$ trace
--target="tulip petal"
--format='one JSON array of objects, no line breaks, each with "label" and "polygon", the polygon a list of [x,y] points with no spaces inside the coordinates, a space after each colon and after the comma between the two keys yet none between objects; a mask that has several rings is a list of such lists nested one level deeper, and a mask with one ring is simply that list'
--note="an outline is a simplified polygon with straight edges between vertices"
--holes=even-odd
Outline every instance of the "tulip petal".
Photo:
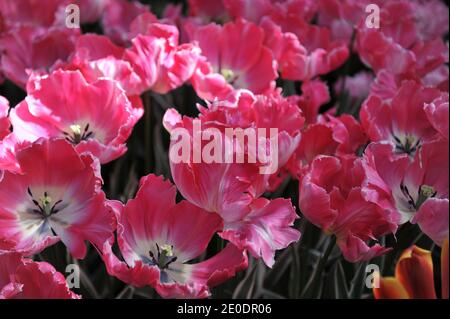
[{"label": "tulip petal", "polygon": [[[380,277],[379,280],[379,288],[373,288],[373,291],[375,299],[409,299],[408,293],[404,287],[400,282],[400,281],[393,277]],[[378,272],[376,276],[379,276]]]},{"label": "tulip petal", "polygon": [[412,299],[435,299],[436,297],[433,275],[433,264],[431,256],[431,252],[420,248],[416,246],[413,246],[403,252],[397,264],[395,272],[395,276],[404,287]]},{"label": "tulip petal", "polygon": [[447,236],[447,238],[442,245],[441,258],[441,270],[442,292],[442,298],[445,299],[449,299],[449,280],[448,276],[449,270],[448,266],[449,260],[448,248],[449,246],[449,240]]}]

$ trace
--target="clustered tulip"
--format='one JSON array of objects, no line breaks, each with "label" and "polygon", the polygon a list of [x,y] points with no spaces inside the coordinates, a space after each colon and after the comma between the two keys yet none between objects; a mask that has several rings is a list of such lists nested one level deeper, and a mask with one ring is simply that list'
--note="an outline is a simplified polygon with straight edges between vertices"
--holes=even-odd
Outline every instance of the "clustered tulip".
[{"label": "clustered tulip", "polygon": [[[448,9],[442,1],[366,0],[188,0],[186,12],[181,5],[166,4],[164,12],[152,12],[149,6],[135,0],[24,0],[18,1],[0,0],[0,94],[0,164],[0,298],[81,298],[42,253],[62,246],[71,261],[95,255],[105,274],[135,288],[150,287],[163,298],[207,298],[215,295],[212,289],[250,269],[254,262],[271,269],[288,249],[310,249],[303,242],[305,224],[317,226],[333,251],[351,264],[376,260],[397,250],[397,235],[403,227],[413,227],[448,259],[449,213],[449,84]],[[396,262],[395,277],[376,276],[381,285],[372,289],[375,298],[448,298],[448,261],[442,263],[442,294],[434,289],[432,252],[419,248],[412,237]],[[118,180],[105,175],[113,167],[119,177],[124,164],[132,161],[132,168],[145,164],[145,173],[139,179],[130,168],[130,189],[120,194]],[[209,137],[203,150],[213,160],[198,160],[197,127]],[[186,132],[187,161],[174,161],[171,155],[179,155],[181,141],[173,137],[181,131]],[[76,5],[82,27],[67,27],[67,5]],[[368,20],[367,6],[377,6],[379,26]],[[230,130],[244,135],[241,145],[230,139]],[[180,106],[180,99],[192,106],[189,111]],[[294,185],[295,191],[283,196],[288,185]],[[257,131],[254,141],[247,133]],[[160,159],[155,166],[148,159]]]}]

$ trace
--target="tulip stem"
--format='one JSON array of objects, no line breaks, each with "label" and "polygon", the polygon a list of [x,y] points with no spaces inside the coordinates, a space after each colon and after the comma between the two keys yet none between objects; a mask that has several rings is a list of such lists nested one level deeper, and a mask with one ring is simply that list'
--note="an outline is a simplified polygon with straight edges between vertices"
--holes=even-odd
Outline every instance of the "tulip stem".
[{"label": "tulip stem", "polygon": [[340,116],[344,113],[349,113],[350,110],[347,109],[351,99],[348,92],[345,92],[346,88],[345,89],[346,85],[347,76],[349,75],[351,63],[351,57],[352,51],[356,36],[356,32],[357,31],[353,30],[349,45],[350,51],[349,56],[343,67],[344,73],[342,77],[342,82],[341,82],[339,95],[338,102],[338,106],[336,110],[336,116]]},{"label": "tulip stem", "polygon": [[336,237],[332,236],[329,241],[326,249],[323,255],[319,260],[316,265],[312,275],[311,275],[310,279],[306,285],[299,298],[314,298],[319,291],[320,285],[319,279],[320,280],[322,274],[329,257],[335,246],[336,242]]},{"label": "tulip stem", "polygon": [[145,133],[144,143],[145,155],[145,168],[151,171],[153,166],[153,149],[151,145],[152,143],[152,113],[151,115],[152,109],[152,103],[151,92],[144,92],[144,115],[145,123],[144,127]]}]

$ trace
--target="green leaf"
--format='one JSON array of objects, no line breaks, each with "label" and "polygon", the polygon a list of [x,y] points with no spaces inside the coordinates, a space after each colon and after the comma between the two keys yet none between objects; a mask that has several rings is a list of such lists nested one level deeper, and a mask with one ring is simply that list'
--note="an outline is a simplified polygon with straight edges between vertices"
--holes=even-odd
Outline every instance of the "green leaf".
[{"label": "green leaf", "polygon": [[349,298],[349,294],[347,284],[346,277],[341,261],[339,260],[335,265],[333,272],[333,289],[334,295],[333,297],[337,299],[347,299]]},{"label": "green leaf", "polygon": [[257,267],[257,263],[253,261],[253,265],[248,268],[245,276],[241,282],[237,285],[232,295],[233,300],[234,299],[246,299],[253,294],[253,293],[255,289],[255,281],[256,283],[255,276]]},{"label": "green leaf", "polygon": [[115,299],[132,299],[134,292],[135,288],[133,286],[127,285],[116,297]]},{"label": "green leaf", "polygon": [[362,296],[365,286],[366,271],[366,267],[368,262],[361,262],[356,268],[355,274],[352,279],[350,283],[349,297],[353,299],[360,299]]},{"label": "green leaf", "polygon": [[290,277],[289,288],[289,292],[290,298],[298,298],[300,294],[300,260],[298,252],[298,245],[291,245],[290,249],[292,253],[292,260],[293,262],[291,266]]}]

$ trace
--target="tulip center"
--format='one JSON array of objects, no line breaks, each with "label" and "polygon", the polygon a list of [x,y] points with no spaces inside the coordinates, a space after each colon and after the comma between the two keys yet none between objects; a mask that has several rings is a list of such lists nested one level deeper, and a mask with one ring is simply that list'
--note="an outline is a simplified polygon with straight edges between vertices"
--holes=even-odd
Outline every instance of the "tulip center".
[{"label": "tulip center", "polygon": [[406,135],[403,137],[398,137],[394,135],[393,136],[393,137],[395,141],[395,147],[397,152],[400,153],[405,153],[409,155],[413,155],[415,152],[420,146],[420,139],[412,135]]},{"label": "tulip center", "polygon": [[437,193],[432,186],[425,185],[421,185],[419,188],[419,194],[418,198],[416,202],[416,208],[419,209],[422,204],[429,198],[436,196]]},{"label": "tulip center", "polygon": [[234,70],[223,68],[225,69],[221,69],[221,74],[225,79],[227,83],[233,84],[237,77],[233,71]]},{"label": "tulip center", "polygon": [[57,207],[62,203],[62,200],[55,201],[49,196],[47,192],[43,193],[45,194],[37,199],[36,200],[30,188],[28,188],[27,191],[35,207],[31,211],[34,213],[39,214],[46,218],[50,216],[59,212],[61,210]]},{"label": "tulip center", "polygon": [[419,188],[416,201],[413,197],[412,197],[407,187],[402,183],[401,182],[400,188],[408,203],[411,208],[417,211],[418,211],[421,205],[429,198],[435,197],[437,193],[433,187],[428,185],[423,184]]},{"label": "tulip center", "polygon": [[78,124],[74,124],[69,126],[70,132],[62,131],[65,136],[66,140],[75,145],[79,144],[80,142],[88,139],[92,137],[93,136],[93,132],[89,130],[89,124],[88,122],[82,130],[82,127]]},{"label": "tulip center", "polygon": [[165,244],[161,246],[159,246],[157,242],[156,244],[157,252],[157,256],[151,251],[149,251],[149,255],[150,257],[151,263],[157,266],[162,270],[167,269],[169,265],[177,260],[177,258],[173,253],[173,245],[169,245]]}]

